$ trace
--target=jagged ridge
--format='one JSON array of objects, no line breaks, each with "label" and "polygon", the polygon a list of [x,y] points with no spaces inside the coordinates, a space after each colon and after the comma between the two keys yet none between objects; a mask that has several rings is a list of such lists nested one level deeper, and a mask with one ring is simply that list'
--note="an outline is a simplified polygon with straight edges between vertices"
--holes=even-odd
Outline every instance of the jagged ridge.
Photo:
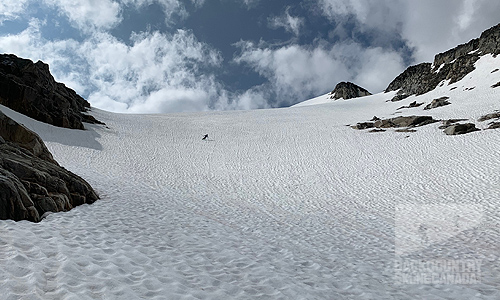
[{"label": "jagged ridge", "polygon": [[475,69],[474,65],[481,56],[487,54],[491,54],[496,55],[500,54],[500,23],[482,33],[480,37],[469,42],[456,47],[443,53],[436,55],[433,64],[429,63],[424,63],[409,67],[392,81],[384,92],[398,91],[397,95],[391,101],[399,101],[411,95],[419,95],[424,94],[436,88],[441,81],[445,80],[449,80],[451,84],[459,81]]},{"label": "jagged ridge", "polygon": [[90,104],[73,90],[60,83],[56,82],[50,72],[48,65],[40,61],[34,64],[31,60],[20,58],[11,54],[0,54],[0,104],[4,105],[16,111],[39,121],[61,127],[77,129],[84,129],[82,122],[93,123],[101,123],[91,116],[84,113],[90,108]]}]

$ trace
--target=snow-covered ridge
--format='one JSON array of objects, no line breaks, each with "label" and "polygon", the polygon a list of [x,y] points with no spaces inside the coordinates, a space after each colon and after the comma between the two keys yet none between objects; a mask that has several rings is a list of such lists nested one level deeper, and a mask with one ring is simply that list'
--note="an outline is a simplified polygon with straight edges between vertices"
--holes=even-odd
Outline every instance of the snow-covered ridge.
[{"label": "snow-covered ridge", "polygon": [[[500,57],[488,54],[482,56],[475,64],[475,70],[470,73],[463,79],[452,84],[447,81],[442,81],[437,88],[423,95],[412,95],[400,101],[391,101],[394,97],[396,92],[381,93],[369,96],[338,102],[331,99],[328,94],[298,104],[293,107],[300,107],[314,105],[327,104],[340,110],[344,110],[354,106],[364,105],[373,112],[367,117],[355,116],[347,123],[352,125],[358,122],[367,121],[376,116],[382,119],[405,115],[429,115],[438,120],[463,119],[476,124],[478,128],[484,129],[488,127],[488,123],[477,121],[481,117],[500,109],[500,105],[498,101],[500,94],[500,90],[497,86],[500,81],[500,72],[496,71],[500,66]],[[450,105],[429,110],[423,109],[434,100],[447,96]],[[422,106],[410,108],[412,102],[423,103]]]}]

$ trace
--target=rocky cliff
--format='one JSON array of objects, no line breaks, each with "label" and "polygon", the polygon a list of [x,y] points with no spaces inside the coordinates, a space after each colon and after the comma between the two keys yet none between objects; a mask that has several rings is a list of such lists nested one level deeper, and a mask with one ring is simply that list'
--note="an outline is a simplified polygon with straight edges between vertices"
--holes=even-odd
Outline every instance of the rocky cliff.
[{"label": "rocky cliff", "polygon": [[78,205],[94,202],[99,198],[90,185],[83,179],[58,165],[38,135],[8,117],[0,111],[0,219],[25,220],[36,222],[40,221],[43,215],[48,212],[54,212],[67,211]]},{"label": "rocky cliff", "polygon": [[338,84],[337,84],[335,88],[331,93],[331,99],[341,99],[341,98],[345,100],[371,95],[372,94],[365,89],[353,83],[349,82],[342,82]]},{"label": "rocky cliff", "polygon": [[465,44],[460,45],[455,48],[435,56],[434,63],[424,63],[410,67],[396,78],[386,89],[385,92],[398,91],[397,95],[391,101],[399,101],[411,95],[421,95],[433,90],[444,80],[449,80],[450,84],[459,81],[475,69],[475,64],[481,55],[490,54],[496,55],[500,54],[500,23],[482,33],[480,37]]},{"label": "rocky cliff", "polygon": [[55,81],[49,70],[49,66],[41,61],[34,63],[31,60],[23,59],[11,54],[0,54],[0,104],[4,105],[14,110],[39,121],[61,127],[77,129],[84,129],[82,122],[95,123],[100,123],[91,116],[84,113],[90,108],[90,104],[74,91],[63,84]]}]

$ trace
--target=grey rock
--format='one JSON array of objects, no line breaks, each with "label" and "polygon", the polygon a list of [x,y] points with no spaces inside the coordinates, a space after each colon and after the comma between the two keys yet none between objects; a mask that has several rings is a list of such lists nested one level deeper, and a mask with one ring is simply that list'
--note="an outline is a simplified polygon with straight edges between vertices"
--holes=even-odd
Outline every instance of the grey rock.
[{"label": "grey rock", "polygon": [[[388,86],[385,92],[398,91],[397,96],[404,95],[421,95],[435,89],[439,84],[445,80],[449,80],[450,84],[458,82],[475,69],[475,64],[481,55],[490,54],[496,55],[500,54],[500,23],[482,33],[480,38],[472,40],[465,44],[460,45],[443,53],[436,55],[433,64],[425,63],[409,67],[392,82]],[[393,101],[399,100],[395,97]]]},{"label": "grey rock", "polygon": [[[407,69],[393,80],[386,89],[385,92],[396,91],[400,90],[397,95],[400,98],[409,96],[415,94],[421,94],[425,93],[425,88],[422,84],[423,81],[424,83],[431,72],[432,65],[429,63],[422,63],[417,65],[408,67]],[[396,99],[391,101],[397,101]]]},{"label": "grey rock", "polygon": [[0,111],[0,135],[4,142],[0,144],[0,219],[25,220],[36,222],[41,220],[41,216],[48,212],[54,212],[67,211],[78,205],[95,202],[98,198],[97,194],[85,180],[61,167],[57,164],[41,139],[33,132],[9,118]]},{"label": "grey rock", "polygon": [[18,145],[22,148],[30,152],[34,156],[50,162],[56,164],[58,163],[53,159],[52,155],[47,148],[39,136],[35,133],[29,130],[8,117],[0,110],[0,132],[3,140],[9,141]]},{"label": "grey rock", "polygon": [[374,124],[375,127],[380,128],[389,128],[410,127],[418,127],[430,124],[438,121],[433,119],[432,116],[402,116],[378,121],[377,120]]},{"label": "grey rock", "polygon": [[476,128],[475,124],[471,123],[467,123],[463,124],[455,124],[448,127],[443,132],[447,135],[459,135],[468,133],[481,130]]},{"label": "grey rock", "polygon": [[500,129],[500,122],[492,122],[488,125],[491,125],[486,129]]},{"label": "grey rock", "polygon": [[350,127],[360,130],[374,128],[376,128],[370,132],[381,132],[377,129],[390,128],[398,128],[407,127],[407,129],[401,132],[414,132],[408,128],[418,127],[434,123],[439,121],[434,119],[430,116],[400,116],[395,118],[385,119],[380,119],[374,122],[362,122]]},{"label": "grey rock", "polygon": [[368,132],[372,133],[384,132],[387,130],[377,128],[375,129],[373,129]]},{"label": "grey rock", "polygon": [[19,179],[0,167],[0,220],[10,219],[19,220],[39,221],[39,215],[37,209],[29,209],[34,208],[34,204],[24,187],[20,182]]},{"label": "grey rock", "polygon": [[74,91],[63,84],[55,81],[49,70],[49,66],[41,61],[34,63],[31,60],[23,59],[11,54],[0,54],[0,104],[4,105],[14,110],[39,121],[61,127],[79,129],[85,129],[82,122],[95,123],[101,123],[91,116],[84,113],[90,108],[90,104]]},{"label": "grey rock", "polygon": [[482,122],[493,119],[499,119],[500,117],[500,112],[496,112],[492,113],[482,116],[477,120],[480,122]]},{"label": "grey rock", "polygon": [[425,103],[421,102],[423,103],[418,103],[415,101],[411,103],[407,106],[403,106],[398,108],[397,110],[409,108],[414,108],[419,107]]},{"label": "grey rock", "polygon": [[477,38],[472,40],[467,43],[459,45],[456,47],[445,52],[436,55],[434,59],[434,66],[440,66],[443,64],[447,64],[478,49],[479,43],[479,39]]},{"label": "grey rock", "polygon": [[397,102],[405,99],[409,97],[411,95],[403,94],[399,94],[395,95],[390,101],[393,102]]},{"label": "grey rock", "polygon": [[443,125],[440,126],[439,129],[445,129],[450,126],[458,122],[465,121],[468,119],[448,119],[450,120],[446,120],[442,121]]},{"label": "grey rock", "polygon": [[439,107],[445,106],[451,104],[449,101],[446,101],[450,98],[448,97],[440,97],[442,98],[435,99],[429,104],[426,106],[425,106],[424,110],[428,110],[433,109]]},{"label": "grey rock", "polygon": [[335,88],[331,93],[331,99],[341,99],[341,98],[345,100],[372,95],[372,94],[365,89],[353,83],[349,82],[342,82],[338,84],[337,84]]},{"label": "grey rock", "polygon": [[357,123],[356,125],[352,126],[353,129],[362,130],[370,128],[372,128],[374,127],[374,123],[372,122],[363,122],[361,123]]}]

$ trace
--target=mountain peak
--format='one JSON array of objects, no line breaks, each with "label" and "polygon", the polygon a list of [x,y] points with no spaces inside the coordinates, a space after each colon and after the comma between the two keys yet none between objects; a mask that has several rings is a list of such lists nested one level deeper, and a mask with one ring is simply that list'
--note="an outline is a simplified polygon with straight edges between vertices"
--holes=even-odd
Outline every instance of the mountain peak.
[{"label": "mountain peak", "polygon": [[372,95],[370,92],[363,88],[353,83],[349,82],[340,82],[331,93],[331,99],[341,99],[341,98],[345,100]]},{"label": "mountain peak", "polygon": [[422,63],[408,68],[389,84],[385,92],[398,91],[397,95],[391,101],[399,101],[411,95],[421,95],[435,89],[443,80],[449,80],[449,84],[457,82],[464,78],[466,75],[475,70],[475,64],[482,55],[491,54],[496,55],[500,54],[500,23],[482,33],[480,37],[442,53],[436,55],[433,64],[429,63]]}]

